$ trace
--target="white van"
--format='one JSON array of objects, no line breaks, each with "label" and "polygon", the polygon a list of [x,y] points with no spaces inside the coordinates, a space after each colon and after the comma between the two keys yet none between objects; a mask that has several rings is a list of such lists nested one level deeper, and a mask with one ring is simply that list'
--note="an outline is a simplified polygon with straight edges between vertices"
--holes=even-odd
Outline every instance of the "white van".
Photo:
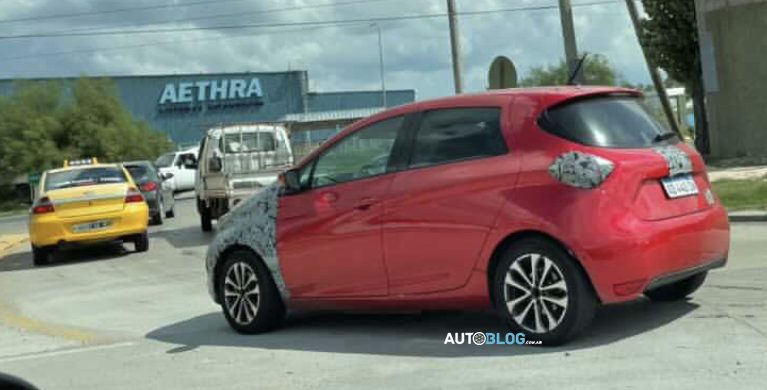
[{"label": "white van", "polygon": [[279,174],[293,165],[293,153],[285,127],[281,125],[263,124],[245,124],[212,128],[208,130],[200,146],[200,162],[195,186],[202,229],[209,232],[212,228],[212,220],[220,218],[242,200],[257,192],[262,188],[276,181]]},{"label": "white van", "polygon": [[168,181],[174,192],[193,190],[195,187],[195,179],[197,168],[198,152],[199,148],[195,147],[189,149],[168,153],[161,156],[156,159],[155,164],[161,174],[172,174],[172,176]]}]

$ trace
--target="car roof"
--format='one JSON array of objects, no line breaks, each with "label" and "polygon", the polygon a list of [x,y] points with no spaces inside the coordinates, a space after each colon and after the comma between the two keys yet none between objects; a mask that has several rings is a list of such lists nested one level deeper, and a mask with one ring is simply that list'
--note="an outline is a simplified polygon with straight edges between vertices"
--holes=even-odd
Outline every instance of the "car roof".
[{"label": "car roof", "polygon": [[[488,105],[501,105],[508,104],[513,97],[525,97],[535,100],[539,106],[547,108],[571,100],[595,96],[616,94],[631,95],[639,97],[643,96],[641,91],[629,88],[606,86],[551,86],[549,87],[515,88],[463,94],[415,102],[395,107],[362,119],[348,126],[330,140],[336,140],[345,137],[349,132],[372,123],[402,115],[406,115],[416,112],[432,109],[438,109]],[[317,148],[299,162],[299,166],[312,159],[334,142],[329,142],[328,146]]]},{"label": "car roof", "polygon": [[47,170],[46,172],[51,173],[55,173],[74,170],[78,170],[92,168],[96,168],[111,167],[119,169],[119,165],[114,163],[96,163],[98,164],[82,165],[67,167],[65,167]]},{"label": "car roof", "polygon": [[135,161],[130,161],[122,162],[121,164],[125,166],[131,165],[132,166],[139,165],[143,165],[154,166],[152,162],[148,160],[133,160]]}]

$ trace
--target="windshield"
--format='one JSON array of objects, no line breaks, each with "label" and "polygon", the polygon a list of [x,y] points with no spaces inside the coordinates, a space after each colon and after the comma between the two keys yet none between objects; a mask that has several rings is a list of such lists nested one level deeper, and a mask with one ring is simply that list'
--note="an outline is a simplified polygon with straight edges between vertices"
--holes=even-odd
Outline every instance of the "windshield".
[{"label": "windshield", "polygon": [[173,163],[175,157],[175,153],[168,153],[161,156],[156,159],[155,164],[158,167],[163,168],[170,167]]},{"label": "windshield", "polygon": [[651,115],[640,99],[633,97],[616,97],[612,96],[580,100],[554,107],[546,111],[538,121],[541,128],[551,133],[574,142],[586,145],[611,148],[637,148],[655,146],[662,142],[673,143],[678,141],[673,132]]},{"label": "windshield", "polygon": [[243,132],[245,133],[226,134],[224,138],[225,152],[228,153],[242,153],[255,152],[274,151],[276,147],[275,137],[273,133],[261,132]]},{"label": "windshield", "polygon": [[53,190],[74,187],[83,186],[104,184],[123,183],[127,181],[125,176],[122,170],[116,167],[94,167],[48,173],[46,176],[45,190]]}]

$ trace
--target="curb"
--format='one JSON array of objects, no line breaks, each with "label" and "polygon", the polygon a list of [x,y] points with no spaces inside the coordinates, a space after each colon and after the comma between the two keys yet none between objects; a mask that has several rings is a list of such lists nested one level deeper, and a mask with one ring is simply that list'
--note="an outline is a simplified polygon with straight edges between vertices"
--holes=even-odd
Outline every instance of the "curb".
[{"label": "curb", "polygon": [[728,216],[730,222],[767,222],[767,213],[761,213],[755,212],[757,213],[729,213]]},{"label": "curb", "polygon": [[0,235],[0,258],[1,258],[10,251],[28,240],[28,236],[25,234],[14,234],[10,235]]}]

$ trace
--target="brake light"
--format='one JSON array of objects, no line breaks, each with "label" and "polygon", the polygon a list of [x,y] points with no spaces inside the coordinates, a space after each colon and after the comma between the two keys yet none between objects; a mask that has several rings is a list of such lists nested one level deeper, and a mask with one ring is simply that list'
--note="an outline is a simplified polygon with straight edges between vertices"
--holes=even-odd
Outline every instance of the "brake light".
[{"label": "brake light", "polygon": [[125,203],[127,203],[144,202],[144,198],[142,194],[135,189],[136,188],[131,187],[126,195],[125,199]]},{"label": "brake light", "polygon": [[580,152],[574,151],[559,155],[549,168],[549,173],[555,178],[563,183],[574,187],[588,189],[595,188],[605,181],[614,168],[614,164],[610,161],[598,156]]},{"label": "brake light", "polygon": [[48,197],[41,197],[38,201],[32,208],[32,214],[42,214],[54,212],[55,210],[53,205]]},{"label": "brake light", "polygon": [[142,192],[151,192],[157,189],[157,183],[154,181],[148,181],[140,186]]}]

